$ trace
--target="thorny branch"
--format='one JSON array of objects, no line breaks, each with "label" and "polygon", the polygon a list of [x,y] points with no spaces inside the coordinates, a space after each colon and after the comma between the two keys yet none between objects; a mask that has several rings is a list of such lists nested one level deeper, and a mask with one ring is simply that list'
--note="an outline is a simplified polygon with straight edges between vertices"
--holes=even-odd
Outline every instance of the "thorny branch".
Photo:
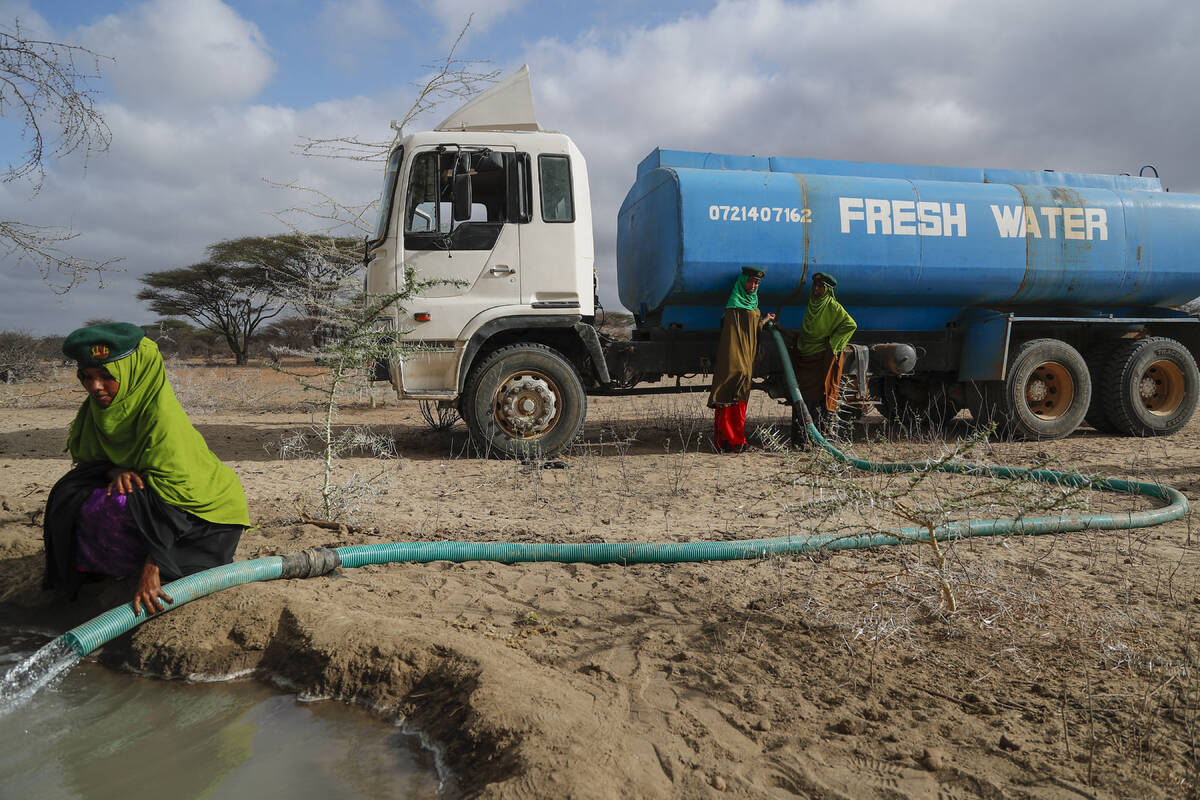
[{"label": "thorny branch", "polygon": [[[5,183],[25,178],[32,179],[34,195],[41,189],[45,174],[45,161],[82,151],[86,157],[92,150],[107,151],[112,134],[102,115],[95,108],[95,92],[87,87],[87,81],[99,78],[100,55],[84,47],[23,37],[19,19],[10,30],[0,26],[0,117],[14,112],[21,120],[21,139],[27,143],[22,160],[6,164],[1,179]],[[42,277],[55,293],[64,294],[91,274],[100,275],[120,259],[97,262],[76,257],[62,250],[60,246],[78,235],[67,228],[34,225],[14,220],[0,220],[0,245],[18,260],[34,261]]]},{"label": "thorny branch", "polygon": [[29,259],[35,263],[43,279],[56,294],[64,294],[92,274],[96,275],[103,287],[103,273],[122,259],[113,258],[98,262],[80,258],[61,249],[60,245],[77,237],[77,233],[62,228],[42,226],[11,220],[0,220],[0,247],[19,260]]},{"label": "thorny branch", "polygon": [[354,136],[326,138],[304,138],[295,150],[305,156],[347,159],[356,161],[385,162],[391,150],[411,122],[448,100],[455,99],[464,100],[478,93],[484,85],[495,81],[500,74],[499,70],[480,71],[479,67],[487,61],[456,58],[456,54],[473,18],[473,13],[465,23],[445,57],[438,62],[421,66],[432,73],[423,84],[412,84],[419,90],[415,101],[398,123],[393,122],[394,136],[390,141],[364,141]]},{"label": "thorny branch", "polygon": [[[34,175],[35,192],[41,187],[46,156],[57,158],[79,151],[106,150],[111,142],[111,133],[101,114],[95,108],[94,91],[86,88],[87,81],[99,78],[100,54],[79,46],[24,38],[18,19],[10,31],[0,28],[0,116],[15,111],[21,118],[23,127],[22,136],[28,143],[24,158],[20,163],[8,165],[3,178],[5,182]],[[44,130],[47,126],[58,128],[49,144]],[[91,68],[79,66],[80,61],[91,61]]]},{"label": "thorny branch", "polygon": [[[304,138],[295,148],[301,156],[340,159],[362,162],[385,162],[411,122],[448,100],[466,100],[497,79],[500,71],[480,69],[485,61],[456,58],[456,54],[471,23],[473,14],[463,26],[446,56],[436,63],[423,65],[431,74],[424,83],[414,84],[418,91],[415,100],[399,122],[393,122],[394,137],[387,141],[365,141],[356,136],[346,136],[327,138]],[[272,213],[278,220],[295,215],[323,222],[329,232],[347,225],[368,235],[375,229],[370,217],[376,210],[378,200],[356,203],[343,202],[320,190],[291,181],[270,184],[307,194],[311,203],[287,208]]]}]

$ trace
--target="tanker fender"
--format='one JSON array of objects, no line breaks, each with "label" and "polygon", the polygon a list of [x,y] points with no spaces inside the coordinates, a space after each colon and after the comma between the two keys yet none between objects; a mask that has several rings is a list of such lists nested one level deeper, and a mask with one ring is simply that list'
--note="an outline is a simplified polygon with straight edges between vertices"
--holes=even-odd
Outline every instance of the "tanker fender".
[{"label": "tanker fender", "polygon": [[967,309],[958,320],[962,346],[958,364],[957,377],[960,382],[987,381],[999,381],[1005,378],[1011,334],[1013,314],[987,309]]}]

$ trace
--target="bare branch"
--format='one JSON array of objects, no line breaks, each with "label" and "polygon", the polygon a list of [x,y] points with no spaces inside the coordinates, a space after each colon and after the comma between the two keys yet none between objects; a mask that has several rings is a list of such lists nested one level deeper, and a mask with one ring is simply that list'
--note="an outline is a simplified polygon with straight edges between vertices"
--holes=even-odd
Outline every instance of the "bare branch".
[{"label": "bare branch", "polygon": [[271,212],[272,216],[295,230],[299,230],[286,219],[290,215],[299,215],[320,221],[324,226],[320,232],[329,233],[347,225],[365,234],[371,233],[374,229],[374,223],[367,217],[377,208],[377,200],[355,204],[343,203],[324,191],[292,182],[282,183],[266,180],[273,187],[287,189],[309,195],[312,200],[307,204]]},{"label": "bare branch", "polygon": [[393,144],[401,138],[408,124],[421,115],[450,99],[467,99],[482,90],[484,84],[493,83],[499,76],[499,70],[477,71],[477,65],[489,63],[485,61],[457,59],[455,55],[473,19],[473,13],[464,25],[443,61],[435,64],[423,65],[427,69],[436,71],[424,85],[416,84],[420,90],[416,100],[396,127]]},{"label": "bare branch", "polygon": [[88,154],[93,150],[107,151],[111,140],[111,132],[101,114],[95,109],[94,90],[87,88],[87,81],[99,78],[99,62],[104,57],[82,46],[23,38],[19,20],[15,20],[11,32],[0,26],[0,115],[17,114],[22,120],[22,138],[28,142],[22,162],[8,164],[2,176],[5,182],[27,177],[33,178],[35,192],[40,189],[44,175],[44,161],[48,158],[59,158],[78,151]]},{"label": "bare branch", "polygon": [[496,82],[500,74],[500,70],[484,70],[480,68],[488,61],[455,58],[457,51],[473,19],[473,13],[465,23],[445,57],[438,62],[421,66],[432,73],[424,83],[412,83],[419,90],[416,99],[400,121],[393,124],[395,134],[391,140],[370,142],[351,136],[327,138],[304,138],[296,147],[296,152],[302,156],[344,159],[369,162],[385,162],[391,150],[403,135],[404,131],[412,121],[446,101],[453,99],[464,100],[478,93],[487,84]]},{"label": "bare branch", "polygon": [[[31,178],[35,195],[41,189],[45,174],[45,160],[83,151],[85,158],[94,150],[107,151],[112,135],[101,114],[95,108],[94,91],[87,88],[87,81],[98,78],[101,55],[80,46],[23,38],[19,20],[15,20],[11,31],[0,24],[0,116],[14,114],[21,119],[21,137],[27,144],[22,160],[8,163],[0,174],[2,182]],[[81,259],[62,250],[60,245],[78,235],[68,230],[8,220],[0,222],[0,246],[20,260],[34,261],[43,279],[55,293],[64,294],[91,274],[99,276],[119,258],[100,262]]]},{"label": "bare branch", "polygon": [[13,220],[0,220],[0,248],[4,248],[18,260],[28,260],[34,262],[47,285],[57,294],[64,294],[91,275],[95,275],[102,287],[104,273],[122,259],[114,258],[99,262],[82,259],[62,250],[59,245],[78,237],[77,233],[60,228],[34,225]]},{"label": "bare branch", "polygon": [[295,149],[298,154],[311,157],[333,158],[369,162],[385,162],[394,140],[369,142],[365,142],[356,137],[316,138],[304,137]]},{"label": "bare branch", "polygon": [[[464,100],[479,92],[486,84],[495,82],[501,73],[497,70],[484,70],[479,67],[487,61],[460,59],[455,56],[471,23],[473,14],[463,26],[445,57],[436,63],[423,65],[431,73],[425,82],[412,84],[418,89],[416,99],[400,121],[393,123],[394,135],[390,141],[365,141],[355,136],[324,138],[303,138],[294,150],[302,156],[339,159],[369,163],[385,162],[411,122],[449,99]],[[272,186],[289,189],[308,195],[308,203],[274,211],[272,215],[293,227],[287,218],[299,216],[324,223],[323,232],[332,233],[347,225],[369,236],[375,229],[374,220],[369,217],[377,210],[377,200],[358,203],[342,202],[320,190],[294,182],[280,183],[268,181]]]}]

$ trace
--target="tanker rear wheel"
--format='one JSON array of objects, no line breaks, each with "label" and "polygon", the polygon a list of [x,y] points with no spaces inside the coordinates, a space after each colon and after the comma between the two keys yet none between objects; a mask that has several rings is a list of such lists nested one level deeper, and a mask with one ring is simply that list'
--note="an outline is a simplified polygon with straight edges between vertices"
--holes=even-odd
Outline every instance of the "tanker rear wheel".
[{"label": "tanker rear wheel", "polygon": [[1013,356],[1004,381],[978,383],[970,393],[972,415],[979,424],[995,424],[1000,435],[1025,440],[1056,439],[1070,435],[1083,421],[1091,402],[1092,386],[1087,363],[1074,347],[1056,339],[1035,339],[1024,343],[1017,348]]},{"label": "tanker rear wheel", "polygon": [[1121,433],[1137,436],[1170,435],[1184,427],[1190,420],[1197,406],[1197,394],[1200,378],[1194,359],[1184,346],[1175,340],[1161,337],[1150,337],[1122,344],[1112,355],[1105,373],[1103,392],[1104,408],[1114,427]]},{"label": "tanker rear wheel", "polygon": [[573,366],[557,352],[541,344],[520,344],[504,347],[494,352],[473,368],[466,384],[461,402],[472,438],[484,454],[537,460],[554,457],[571,445],[579,435],[586,417],[587,399],[582,382]]}]

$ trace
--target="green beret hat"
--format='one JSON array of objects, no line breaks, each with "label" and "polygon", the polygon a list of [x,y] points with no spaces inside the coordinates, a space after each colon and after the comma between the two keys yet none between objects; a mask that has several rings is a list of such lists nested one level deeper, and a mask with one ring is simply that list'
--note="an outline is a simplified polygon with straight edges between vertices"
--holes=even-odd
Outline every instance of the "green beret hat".
[{"label": "green beret hat", "polygon": [[814,284],[821,283],[832,288],[836,288],[837,284],[836,280],[833,276],[821,272],[813,273],[812,280]]},{"label": "green beret hat", "polygon": [[756,277],[760,279],[764,277],[767,269],[754,266],[743,266],[741,269],[742,273],[750,277]]},{"label": "green beret hat", "polygon": [[135,350],[145,334],[141,328],[133,324],[121,322],[111,322],[77,329],[67,336],[62,347],[64,354],[77,361],[81,368],[95,367],[124,358]]}]

